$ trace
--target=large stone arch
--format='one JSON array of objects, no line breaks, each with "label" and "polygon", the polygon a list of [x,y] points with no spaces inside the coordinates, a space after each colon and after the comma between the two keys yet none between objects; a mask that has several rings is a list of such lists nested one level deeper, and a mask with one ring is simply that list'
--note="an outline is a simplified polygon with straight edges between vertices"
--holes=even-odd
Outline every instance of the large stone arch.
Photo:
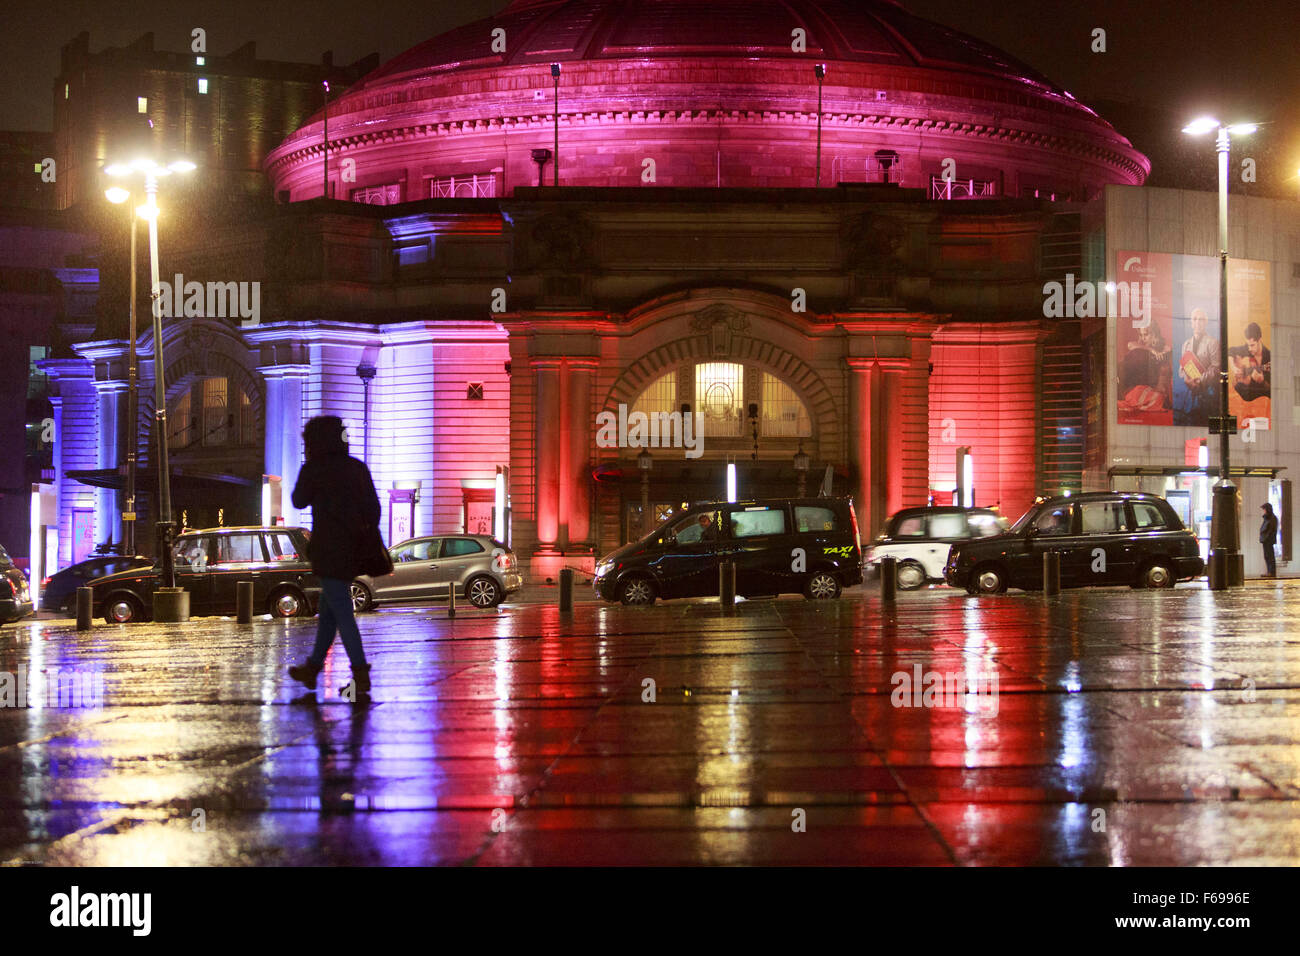
[{"label": "large stone arch", "polygon": [[630,406],[649,384],[681,363],[691,361],[734,361],[756,365],[787,382],[805,404],[812,422],[814,439],[824,451],[838,450],[842,426],[840,410],[834,395],[819,373],[790,349],[763,335],[762,325],[786,338],[798,330],[790,328],[788,303],[781,301],[785,314],[779,312],[768,296],[750,291],[726,290],[645,308],[631,317],[637,328],[628,341],[628,349],[634,349],[636,340],[659,324],[687,319],[686,333],[649,348],[638,358],[630,362],[609,388],[600,408],[611,409],[623,404]]},{"label": "large stone arch", "polygon": [[[185,320],[164,331],[164,351],[170,359],[165,367],[166,401],[169,407],[196,379],[221,375],[235,382],[249,398],[258,432],[265,434],[266,385],[250,366],[250,351],[241,338],[230,328],[219,323],[202,320]],[[151,386],[141,395],[140,408],[141,422],[151,428],[155,410],[154,391]]]}]

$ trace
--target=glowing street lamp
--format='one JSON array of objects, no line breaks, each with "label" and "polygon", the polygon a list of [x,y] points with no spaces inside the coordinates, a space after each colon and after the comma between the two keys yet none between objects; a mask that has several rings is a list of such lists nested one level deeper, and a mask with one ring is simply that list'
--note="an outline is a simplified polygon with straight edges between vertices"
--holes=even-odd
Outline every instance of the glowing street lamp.
[{"label": "glowing street lamp", "polygon": [[[137,293],[137,275],[136,214],[128,207],[128,220],[130,231],[130,291],[129,314],[128,392],[126,450],[126,461],[127,467],[125,497],[125,511],[122,517],[124,554],[131,555],[136,554],[135,535],[136,510],[135,505],[138,440],[135,433],[137,426],[137,322],[136,315]],[[132,193],[119,185],[106,189],[106,198],[112,203],[118,205],[128,204]]]},{"label": "glowing street lamp", "polygon": [[154,619],[161,622],[184,620],[187,616],[187,595],[176,584],[172,539],[173,528],[169,472],[161,292],[160,288],[157,222],[158,214],[157,196],[158,180],[174,173],[190,172],[196,168],[192,162],[182,159],[163,165],[148,157],[140,157],[127,164],[117,163],[105,167],[105,172],[112,177],[143,176],[146,203],[136,212],[148,221],[154,349],[155,415],[155,435],[157,444],[158,478],[157,532],[162,564],[162,586],[154,597]]},{"label": "glowing street lamp", "polygon": [[1195,137],[1217,131],[1216,149],[1218,154],[1218,203],[1220,262],[1220,415],[1211,419],[1211,432],[1220,435],[1220,476],[1213,489],[1209,583],[1211,589],[1219,590],[1244,584],[1236,490],[1230,478],[1228,339],[1228,281],[1227,277],[1228,247],[1228,177],[1231,135],[1247,135],[1256,131],[1256,125],[1247,123],[1224,126],[1212,117],[1201,117],[1188,124],[1181,132]]}]

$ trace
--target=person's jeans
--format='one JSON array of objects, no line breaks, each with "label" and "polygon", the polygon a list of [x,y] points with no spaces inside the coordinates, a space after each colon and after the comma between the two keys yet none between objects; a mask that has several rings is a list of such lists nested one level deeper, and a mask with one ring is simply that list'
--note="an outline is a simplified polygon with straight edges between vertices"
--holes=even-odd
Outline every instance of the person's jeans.
[{"label": "person's jeans", "polygon": [[322,577],[317,638],[307,662],[317,669],[322,667],[337,630],[354,671],[364,667],[366,662],[361,640],[352,605],[349,581]]},{"label": "person's jeans", "polygon": [[1263,543],[1262,545],[1268,577],[1276,577],[1276,557],[1273,543]]}]

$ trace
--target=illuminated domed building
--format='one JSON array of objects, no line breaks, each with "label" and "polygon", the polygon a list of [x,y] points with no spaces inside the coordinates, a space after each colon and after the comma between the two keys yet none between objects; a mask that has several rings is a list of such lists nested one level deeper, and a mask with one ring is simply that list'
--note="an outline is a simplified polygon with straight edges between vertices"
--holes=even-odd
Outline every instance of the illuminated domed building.
[{"label": "illuminated domed building", "polygon": [[[170,414],[199,423],[175,459],[231,480],[190,496],[192,525],[223,499],[227,523],[275,514],[297,523],[287,492],[299,469],[301,424],[315,414],[341,414],[377,479],[389,537],[492,528],[505,520],[495,483],[502,475],[513,544],[536,577],[583,566],[686,502],[724,496],[727,466],[734,463],[741,496],[815,492],[829,466],[835,492],[854,495],[865,538],[899,507],[953,499],[957,449],[970,448],[975,501],[1018,513],[1039,491],[1081,486],[1084,394],[1078,323],[1043,318],[1042,282],[1083,268],[1080,207],[1107,185],[1141,185],[1150,164],[1109,124],[1048,79],[977,39],[910,15],[899,3],[831,0],[516,0],[500,14],[414,46],[340,93],[265,158],[276,207],[265,219],[195,235],[166,234],[164,271],[200,281],[260,281],[263,307],[256,326],[213,317],[172,320],[166,333]],[[690,412],[705,423],[702,453],[597,444],[598,412]],[[81,346],[81,372],[104,402],[117,402],[123,342]],[[102,515],[111,522],[114,491],[103,488]],[[73,362],[49,371],[74,385]],[[153,419],[145,387],[140,421]]]}]

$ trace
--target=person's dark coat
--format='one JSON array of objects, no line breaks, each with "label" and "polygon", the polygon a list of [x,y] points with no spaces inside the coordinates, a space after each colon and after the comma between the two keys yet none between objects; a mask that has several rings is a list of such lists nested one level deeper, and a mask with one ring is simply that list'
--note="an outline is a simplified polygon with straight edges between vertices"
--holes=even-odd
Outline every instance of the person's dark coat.
[{"label": "person's dark coat", "polygon": [[1259,543],[1269,545],[1275,545],[1278,528],[1278,521],[1276,515],[1270,511],[1265,513],[1262,522],[1259,534]]},{"label": "person's dark coat", "polygon": [[307,459],[300,472],[291,499],[295,508],[312,507],[312,528],[308,550],[313,572],[320,577],[350,580],[362,573],[360,562],[362,535],[366,530],[376,528],[381,516],[380,505],[368,467],[361,461],[348,455],[341,420],[331,415],[311,420],[304,431]]}]

